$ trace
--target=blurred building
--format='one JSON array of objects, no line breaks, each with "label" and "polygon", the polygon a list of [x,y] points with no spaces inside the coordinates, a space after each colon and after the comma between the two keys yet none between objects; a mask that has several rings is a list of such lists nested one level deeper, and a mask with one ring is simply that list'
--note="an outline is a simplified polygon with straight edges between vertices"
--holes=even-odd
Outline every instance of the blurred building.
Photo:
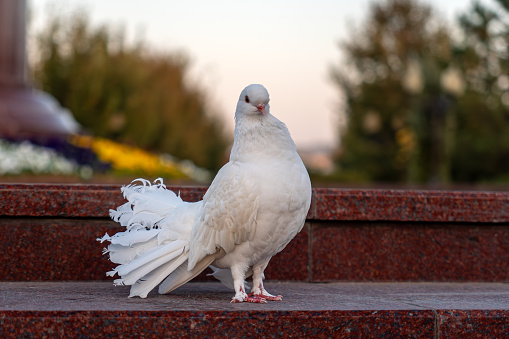
[{"label": "blurred building", "polygon": [[299,148],[298,152],[307,168],[312,171],[317,172],[324,174],[329,174],[333,172],[334,168],[334,162],[332,156],[333,149],[329,146],[317,146],[313,147]]}]

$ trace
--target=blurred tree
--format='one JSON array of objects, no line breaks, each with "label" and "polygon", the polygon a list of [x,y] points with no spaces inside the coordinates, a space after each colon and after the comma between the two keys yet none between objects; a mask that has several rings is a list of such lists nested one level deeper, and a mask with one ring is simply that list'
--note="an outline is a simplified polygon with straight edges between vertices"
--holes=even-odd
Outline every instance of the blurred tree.
[{"label": "blurred tree", "polygon": [[154,151],[166,152],[180,158],[193,160],[197,165],[217,170],[222,164],[224,152],[228,142],[223,133],[222,124],[209,110],[206,96],[203,91],[186,84],[187,60],[183,55],[153,52],[141,41],[133,45],[126,44],[123,29],[113,30],[108,26],[92,27],[86,13],[76,12],[68,17],[54,16],[38,36],[38,53],[40,57],[33,67],[34,78],[41,88],[56,97],[64,107],[69,108],[80,123],[95,135],[131,144]]},{"label": "blurred tree", "polygon": [[509,169],[509,79],[508,72],[509,38],[508,1],[500,0],[499,10],[492,10],[474,1],[471,9],[459,19],[460,30],[456,32],[457,41],[453,40],[451,32],[430,7],[415,0],[388,0],[372,3],[367,21],[358,32],[342,47],[350,68],[333,70],[333,77],[344,95],[348,126],[340,132],[341,142],[337,160],[343,180],[386,181],[399,181],[429,183],[492,181],[502,178],[508,179]]},{"label": "blurred tree", "polygon": [[446,112],[450,109],[441,87],[441,74],[449,65],[451,54],[451,41],[447,30],[430,8],[414,0],[389,0],[381,2],[372,2],[366,23],[342,46],[349,68],[333,70],[334,79],[344,95],[347,118],[347,128],[340,131],[341,139],[341,149],[337,161],[344,180],[381,181],[408,181],[413,182],[433,180],[443,172],[447,173],[449,169],[438,166],[447,155],[443,152],[445,141]]},{"label": "blurred tree", "polygon": [[456,58],[459,62],[466,81],[466,93],[458,101],[458,112],[456,150],[453,157],[452,176],[459,181],[492,181],[509,179],[509,62],[509,2],[505,0],[498,0],[499,6],[488,6],[474,1],[469,10],[459,18],[459,23],[463,33],[463,38],[456,48]]}]

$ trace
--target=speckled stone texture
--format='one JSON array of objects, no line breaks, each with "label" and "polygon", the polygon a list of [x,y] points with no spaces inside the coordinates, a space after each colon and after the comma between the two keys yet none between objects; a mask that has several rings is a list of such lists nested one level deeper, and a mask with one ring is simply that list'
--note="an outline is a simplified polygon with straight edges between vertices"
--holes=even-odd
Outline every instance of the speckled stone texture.
[{"label": "speckled stone texture", "polygon": [[503,338],[508,336],[508,320],[509,288],[507,284],[488,283],[476,284],[413,283],[384,284],[360,283],[311,284],[307,283],[269,283],[265,286],[271,292],[285,295],[283,301],[264,304],[229,304],[232,292],[218,283],[190,283],[167,295],[150,294],[147,299],[126,298],[128,287],[115,287],[103,282],[50,282],[12,283],[0,283],[0,336],[15,337],[19,335],[60,337],[69,336],[102,337],[109,335],[119,337],[139,337],[204,336],[300,338],[304,337],[379,338],[411,337],[422,338],[490,337]]},{"label": "speckled stone texture", "polygon": [[[509,192],[474,192],[314,189],[312,203],[306,226],[286,248],[272,259],[266,271],[267,278],[275,280],[318,281],[509,281]],[[101,254],[104,245],[94,240],[107,232],[111,235],[124,228],[108,219],[108,210],[124,203],[119,185],[88,185],[0,184],[0,261],[1,281],[50,280],[108,280],[104,273],[113,267]],[[170,187],[188,201],[200,201],[207,187]],[[205,271],[196,279],[202,281],[212,280]]]},{"label": "speckled stone texture", "polygon": [[[120,226],[111,220],[101,219],[72,219],[68,218],[56,219],[0,218],[0,263],[1,281],[58,280],[113,280],[104,274],[113,268],[114,264],[101,254],[106,244],[99,243],[96,239],[101,237],[106,233],[113,234],[121,230]],[[307,280],[308,244],[307,228],[303,229],[287,247],[284,251],[274,256],[265,274],[267,279],[278,280]],[[206,276],[213,271],[208,269],[195,279],[202,281],[216,280],[212,277]]]},{"label": "speckled stone texture", "polygon": [[354,281],[509,281],[509,231],[507,226],[487,224],[414,223],[410,224],[370,223],[359,223],[347,222],[339,225],[331,223],[313,228],[312,235],[311,281],[329,281],[333,280]]},{"label": "speckled stone texture", "polygon": [[415,221],[438,222],[509,222],[509,192],[471,192],[449,191],[423,191],[401,190],[362,190],[314,188],[313,218],[319,220],[380,221]]},{"label": "speckled stone texture", "polygon": [[[370,190],[314,189],[311,208],[304,228],[286,248],[272,259],[266,271],[268,292],[284,295],[283,301],[266,304],[229,304],[233,293],[217,282],[195,282],[213,280],[205,273],[165,297],[152,291],[147,299],[127,299],[128,287],[114,287],[105,273],[114,266],[101,254],[104,245],[95,240],[105,233],[113,234],[124,229],[108,218],[108,210],[124,203],[118,185],[0,185],[0,337],[149,337],[190,337],[371,338],[509,338],[509,285],[505,283],[509,280],[509,193]],[[170,187],[188,201],[200,201],[207,187]],[[430,281],[425,283],[401,283],[406,281]]]},{"label": "speckled stone texture", "polygon": [[509,338],[509,311],[506,306],[506,310],[441,310],[437,311],[439,326],[438,336],[441,338]]},{"label": "speckled stone texture", "polygon": [[2,275],[0,280],[9,281],[52,280],[105,280],[107,271],[111,270],[112,264],[102,254],[102,250],[105,246],[99,243],[96,239],[103,236],[105,232],[115,233],[118,227],[115,222],[104,219],[41,219],[19,218],[0,218],[0,271]]},{"label": "speckled stone texture", "polygon": [[[336,189],[314,188],[313,191],[312,204],[307,218],[311,220],[409,221],[444,222],[509,222],[509,192],[481,192],[435,191]],[[9,216],[108,217],[108,208],[114,208],[124,202],[117,185],[19,184],[0,184],[0,207],[1,215]],[[168,186],[168,188],[181,193],[182,198],[187,201],[199,201],[208,187],[182,186]]]},{"label": "speckled stone texture", "polygon": [[[78,184],[74,185],[42,184],[0,184],[0,215],[5,216],[56,217],[108,217],[110,209],[114,209],[125,202],[120,191],[120,185],[86,185]],[[189,201],[197,201],[201,199],[206,191],[206,187],[179,186],[179,187],[167,186],[175,192],[180,192],[182,199]]]},{"label": "speckled stone texture", "polygon": [[191,312],[154,311],[112,312],[96,311],[54,312],[8,312],[0,315],[1,328],[0,333],[8,337],[40,337],[63,338],[76,337],[99,338],[109,337],[122,338],[272,338],[362,338],[433,337],[433,319],[430,312],[420,311],[414,313],[395,311],[365,312],[361,311],[353,312],[331,311],[304,312],[296,311],[284,312],[272,311],[223,312],[219,311]]}]

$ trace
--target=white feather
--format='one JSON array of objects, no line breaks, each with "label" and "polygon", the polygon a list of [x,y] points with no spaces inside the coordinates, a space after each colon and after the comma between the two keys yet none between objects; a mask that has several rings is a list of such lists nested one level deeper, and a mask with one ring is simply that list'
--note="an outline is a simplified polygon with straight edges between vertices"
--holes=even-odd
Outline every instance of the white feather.
[{"label": "white feather", "polygon": [[184,262],[188,259],[186,254],[181,254],[180,256],[160,266],[156,269],[139,280],[133,285],[132,285],[129,297],[140,296],[138,297],[145,298],[150,291],[154,288]]},{"label": "white feather", "polygon": [[271,257],[283,249],[302,228],[310,205],[311,189],[309,177],[286,127],[283,123],[270,114],[268,93],[262,85],[250,85],[243,90],[239,98],[235,115],[236,122],[234,143],[229,162],[219,171],[201,202],[187,203],[174,193],[168,190],[160,178],[152,184],[143,178],[121,189],[128,202],[110,212],[111,217],[127,229],[112,236],[107,235],[97,240],[111,242],[107,250],[112,261],[121,264],[107,275],[119,274],[121,278],[114,281],[118,284],[132,285],[130,296],[146,297],[149,292],[160,283],[159,293],[167,293],[185,283],[197,275],[209,265],[214,265],[214,276],[237,291],[233,301],[244,301],[247,297],[243,287],[245,278],[253,273],[253,293],[263,293],[263,272]]},{"label": "white feather", "polygon": [[169,275],[159,286],[158,292],[161,294],[166,294],[186,283],[195,277],[199,274],[205,269],[215,260],[217,256],[208,256],[199,262],[190,270],[186,269],[188,268],[187,262],[184,262]]},{"label": "white feather", "polygon": [[128,273],[122,273],[122,278],[115,281],[117,285],[133,285],[141,281],[147,280],[146,276],[152,272],[160,267],[164,266],[166,263],[170,262],[183,254],[183,248],[180,249],[157,258],[150,261],[141,266],[140,266],[133,270],[129,270],[129,267],[125,271]]},{"label": "white feather", "polygon": [[171,260],[178,255],[182,253],[187,243],[186,241],[176,241],[168,244],[164,246],[160,246],[156,247],[150,252],[138,257],[127,264],[121,265],[114,269],[121,277],[128,274],[134,270],[144,265],[163,257],[169,258],[167,261]]}]

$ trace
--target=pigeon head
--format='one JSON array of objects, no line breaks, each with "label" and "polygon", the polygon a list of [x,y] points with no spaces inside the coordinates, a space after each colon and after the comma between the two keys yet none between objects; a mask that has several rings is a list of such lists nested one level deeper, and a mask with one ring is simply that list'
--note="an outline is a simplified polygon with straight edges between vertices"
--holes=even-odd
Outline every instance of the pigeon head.
[{"label": "pigeon head", "polygon": [[270,108],[268,103],[270,99],[269,98],[269,94],[265,87],[261,85],[257,84],[251,84],[245,88],[241,93],[237,106],[237,113],[248,115],[253,115],[257,114],[265,116],[269,111]]}]

